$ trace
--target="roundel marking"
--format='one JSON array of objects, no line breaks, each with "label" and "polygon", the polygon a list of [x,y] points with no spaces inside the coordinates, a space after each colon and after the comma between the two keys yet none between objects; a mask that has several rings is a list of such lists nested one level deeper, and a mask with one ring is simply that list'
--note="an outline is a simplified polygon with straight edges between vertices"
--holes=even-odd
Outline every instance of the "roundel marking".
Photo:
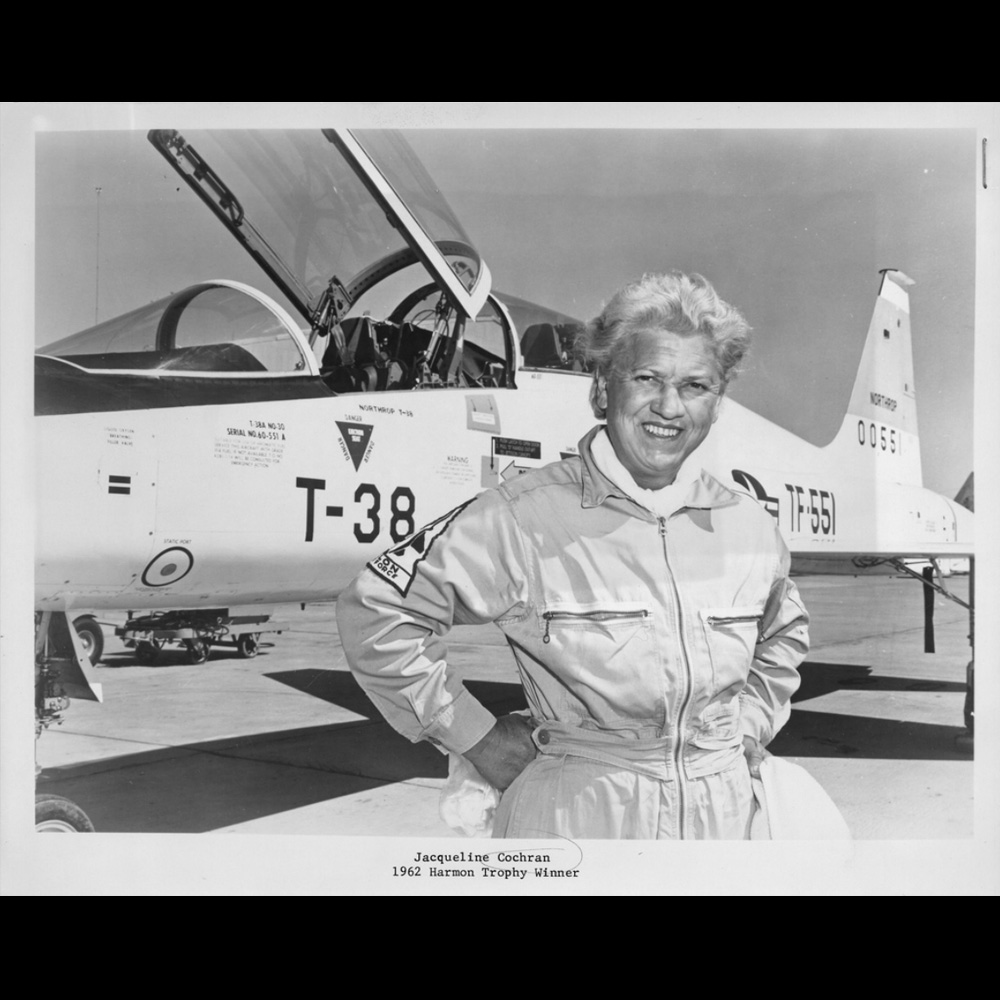
[{"label": "roundel marking", "polygon": [[159,587],[174,583],[183,578],[192,569],[194,562],[194,558],[190,551],[182,547],[171,547],[162,551],[149,562],[142,574],[141,580],[144,585],[152,587]]}]

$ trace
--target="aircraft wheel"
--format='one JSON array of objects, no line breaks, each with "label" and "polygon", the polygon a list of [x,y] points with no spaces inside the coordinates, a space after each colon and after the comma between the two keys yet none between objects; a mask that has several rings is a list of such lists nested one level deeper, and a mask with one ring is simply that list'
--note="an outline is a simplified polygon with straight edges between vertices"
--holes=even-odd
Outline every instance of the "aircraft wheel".
[{"label": "aircraft wheel", "polygon": [[35,795],[35,832],[46,833],[94,833],[94,827],[87,815],[73,802],[61,796],[43,793]]},{"label": "aircraft wheel", "polygon": [[141,640],[136,643],[135,650],[137,660],[141,663],[146,664],[152,664],[159,658],[161,645],[155,641]]},{"label": "aircraft wheel", "polygon": [[249,633],[244,633],[237,638],[237,648],[239,656],[243,658],[254,658],[258,654],[259,646],[259,634]]},{"label": "aircraft wheel", "polygon": [[104,637],[102,627],[92,618],[85,616],[76,619],[73,624],[86,654],[92,665],[97,665],[103,653],[104,645]]},{"label": "aircraft wheel", "polygon": [[193,664],[199,664],[204,662],[208,659],[210,648],[210,644],[207,640],[201,639],[194,639],[190,640],[185,640],[187,648],[188,661]]}]

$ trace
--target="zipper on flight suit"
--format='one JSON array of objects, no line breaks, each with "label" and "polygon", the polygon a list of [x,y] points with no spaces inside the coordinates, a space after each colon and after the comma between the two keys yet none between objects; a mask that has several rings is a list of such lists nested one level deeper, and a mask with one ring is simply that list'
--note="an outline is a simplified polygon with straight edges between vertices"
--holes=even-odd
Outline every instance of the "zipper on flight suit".
[{"label": "zipper on flight suit", "polygon": [[713,629],[725,629],[731,626],[741,626],[747,624],[753,624],[756,628],[758,642],[764,640],[761,627],[762,619],[761,614],[749,614],[717,615],[709,614],[704,616],[705,623]]},{"label": "zipper on flight suit", "polygon": [[546,623],[543,640],[546,644],[550,643],[550,631],[551,623],[556,620],[579,621],[594,621],[599,622],[635,619],[644,619],[649,616],[649,612],[643,609],[629,611],[613,610],[598,610],[586,612],[554,611],[545,612],[542,616]]},{"label": "zipper on flight suit", "polygon": [[686,773],[683,762],[684,728],[684,717],[690,702],[693,685],[693,680],[691,674],[690,659],[684,634],[683,614],[679,589],[670,565],[667,540],[667,519],[661,515],[658,520],[665,562],[673,593],[677,610],[677,619],[684,669],[685,686],[678,718],[678,729],[674,756],[678,779],[678,825],[679,839],[685,839],[686,817]]}]

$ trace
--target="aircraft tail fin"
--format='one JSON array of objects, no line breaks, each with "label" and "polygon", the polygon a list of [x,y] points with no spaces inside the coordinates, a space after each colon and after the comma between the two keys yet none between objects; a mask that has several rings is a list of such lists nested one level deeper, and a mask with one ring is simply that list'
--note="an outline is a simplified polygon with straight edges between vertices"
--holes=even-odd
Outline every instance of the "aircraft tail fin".
[{"label": "aircraft tail fin", "polygon": [[957,503],[969,510],[974,512],[974,475],[971,471],[965,482],[956,495],[954,499]]},{"label": "aircraft tail fin", "polygon": [[882,279],[841,435],[857,441],[867,452],[874,453],[876,475],[899,483],[922,485],[922,479],[913,368],[909,296],[907,289],[915,282],[898,269],[886,269],[881,272]]}]

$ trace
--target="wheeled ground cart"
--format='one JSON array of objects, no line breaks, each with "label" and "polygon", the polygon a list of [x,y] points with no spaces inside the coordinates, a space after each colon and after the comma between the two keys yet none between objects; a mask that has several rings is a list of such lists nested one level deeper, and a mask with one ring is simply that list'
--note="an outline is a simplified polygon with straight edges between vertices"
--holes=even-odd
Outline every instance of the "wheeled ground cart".
[{"label": "wheeled ground cart", "polygon": [[163,647],[169,643],[185,646],[189,662],[195,664],[206,662],[212,645],[234,646],[241,658],[251,658],[257,655],[261,635],[265,633],[281,634],[282,629],[262,627],[270,620],[270,615],[231,615],[224,609],[207,611],[167,612],[131,618],[124,625],[115,628],[115,634],[129,647],[135,648],[138,661],[148,664],[157,660]]}]

